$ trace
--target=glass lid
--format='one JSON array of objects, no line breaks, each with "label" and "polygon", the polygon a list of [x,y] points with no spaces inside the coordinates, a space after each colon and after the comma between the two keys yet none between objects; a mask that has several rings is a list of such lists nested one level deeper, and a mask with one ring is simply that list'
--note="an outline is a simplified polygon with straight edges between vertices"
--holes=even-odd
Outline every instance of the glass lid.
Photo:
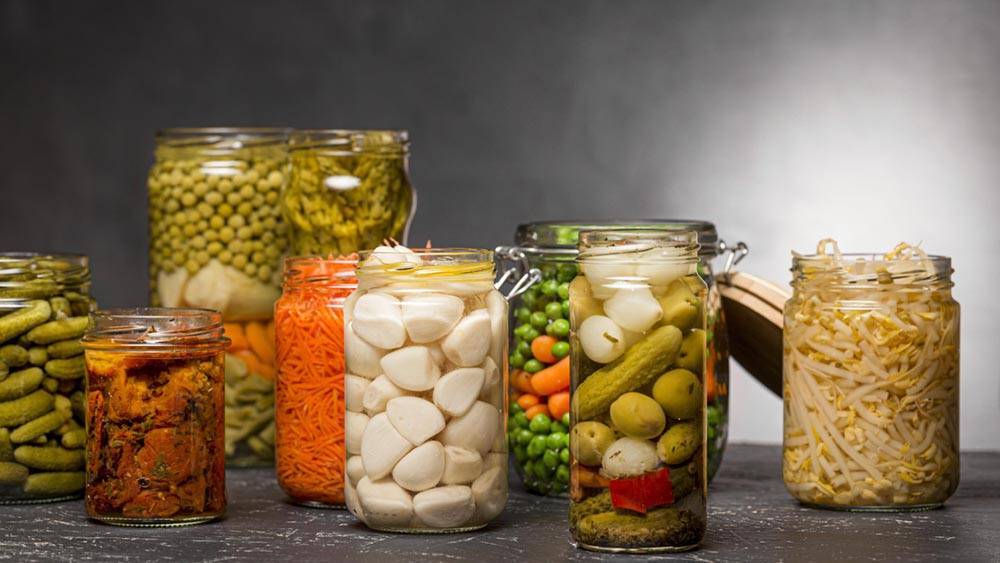
[{"label": "glass lid", "polygon": [[522,224],[518,226],[515,236],[515,244],[525,250],[575,251],[581,231],[620,229],[639,230],[644,229],[678,231],[692,231],[697,233],[701,256],[715,257],[718,253],[718,237],[715,226],[711,222],[696,220],[657,219],[637,219],[633,220],[615,220],[541,221]]}]

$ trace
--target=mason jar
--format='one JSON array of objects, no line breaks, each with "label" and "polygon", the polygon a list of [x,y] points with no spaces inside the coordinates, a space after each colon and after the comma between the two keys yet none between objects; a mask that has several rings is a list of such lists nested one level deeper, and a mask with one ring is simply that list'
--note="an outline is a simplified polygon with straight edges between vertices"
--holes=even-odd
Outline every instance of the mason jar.
[{"label": "mason jar", "polygon": [[644,553],[682,551],[698,546],[706,530],[706,397],[705,393],[707,284],[698,276],[698,237],[693,231],[618,230],[582,231],[579,244],[580,271],[569,288],[572,358],[570,529],[577,547],[598,551]]},{"label": "mason jar", "polygon": [[358,287],[355,275],[356,257],[336,258],[296,257],[285,259],[283,292],[275,307],[275,335],[277,356],[276,401],[276,475],[280,486],[295,503],[318,508],[344,508],[344,476],[346,459],[344,433],[345,398],[360,402],[359,395],[367,385],[367,379],[345,373],[343,301]]},{"label": "mason jar", "polygon": [[[568,285],[577,275],[577,245],[580,231],[631,227],[696,232],[699,240],[698,273],[708,285],[708,296],[704,303],[707,317],[707,362],[705,377],[708,396],[708,472],[710,480],[720,466],[728,435],[729,348],[725,321],[713,261],[721,255],[726,255],[731,267],[745,256],[747,249],[743,242],[731,247],[719,239],[714,224],[702,221],[660,220],[635,220],[631,221],[562,221],[529,223],[518,225],[513,246],[497,247],[498,260],[507,268],[501,279],[512,291],[511,307],[513,312],[510,335],[511,394],[510,417],[512,462],[526,489],[539,494],[566,496],[569,483],[568,452],[563,444],[567,430],[568,389],[535,389],[530,383],[534,373],[552,368],[568,357],[569,347]],[[540,336],[543,344],[531,346]],[[539,447],[543,439],[548,446]]]},{"label": "mason jar", "polygon": [[224,442],[224,354],[229,341],[224,335],[221,314],[205,309],[140,308],[102,310],[93,314],[93,324],[84,337],[87,386],[86,421],[86,469],[85,508],[89,518],[105,523],[124,526],[167,527],[203,523],[222,516],[226,507]]},{"label": "mason jar", "polygon": [[250,128],[191,128],[162,130],[156,134],[155,161],[149,173],[150,301],[154,306],[208,308],[222,312],[226,333],[233,343],[226,356],[227,390],[226,456],[229,464],[236,466],[267,466],[274,463],[274,379],[273,306],[280,293],[282,258],[288,248],[287,231],[281,212],[280,197],[287,178],[287,129]]},{"label": "mason jar", "polygon": [[476,249],[417,249],[383,246],[362,254],[357,274],[359,288],[345,303],[345,336],[346,370],[361,379],[347,383],[345,431],[347,455],[345,493],[348,509],[370,528],[385,531],[435,533],[467,531],[482,528],[501,513],[507,500],[506,396],[505,387],[507,302],[493,286],[495,272],[492,251]]},{"label": "mason jar", "polygon": [[91,309],[89,260],[86,256],[70,254],[2,253],[0,257],[0,504],[37,503],[79,498],[84,482],[84,359],[80,339],[87,327]]},{"label": "mason jar", "polygon": [[951,260],[945,256],[927,255],[918,247],[902,244],[886,254],[842,254],[834,241],[823,240],[814,254],[793,256],[793,295],[784,308],[784,418],[783,479],[793,497],[808,506],[858,511],[924,510],[942,505],[954,492],[959,484],[959,344],[960,306],[952,297]]},{"label": "mason jar", "polygon": [[296,130],[290,136],[290,180],[284,194],[282,208],[289,228],[291,255],[340,256],[377,247],[386,239],[405,244],[416,201],[416,195],[411,185],[408,171],[409,149],[409,134],[405,131],[377,130]]}]

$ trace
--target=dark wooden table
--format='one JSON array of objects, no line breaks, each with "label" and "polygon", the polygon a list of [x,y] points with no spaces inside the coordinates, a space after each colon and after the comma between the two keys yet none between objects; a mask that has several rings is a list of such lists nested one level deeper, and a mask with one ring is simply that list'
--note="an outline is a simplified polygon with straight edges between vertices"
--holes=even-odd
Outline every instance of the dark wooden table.
[{"label": "dark wooden table", "polygon": [[[506,512],[493,524],[479,533],[448,535],[396,535],[371,532],[355,522],[348,512],[303,508],[286,503],[269,470],[238,470],[229,472],[230,511],[224,520],[207,525],[169,529],[126,529],[91,523],[84,517],[80,501],[44,505],[0,506],[0,560],[39,561],[125,560],[222,561],[439,561],[445,560],[528,561],[627,559],[580,551],[570,545],[566,519],[566,501],[527,495],[515,484]],[[855,514],[808,509],[796,505],[783,489],[779,475],[780,448],[764,446],[731,446],[720,474],[710,488],[709,533],[701,550],[662,558],[704,561],[805,561],[906,560],[1000,561],[1000,453],[969,453],[962,455],[962,484],[945,509],[915,513]]]}]

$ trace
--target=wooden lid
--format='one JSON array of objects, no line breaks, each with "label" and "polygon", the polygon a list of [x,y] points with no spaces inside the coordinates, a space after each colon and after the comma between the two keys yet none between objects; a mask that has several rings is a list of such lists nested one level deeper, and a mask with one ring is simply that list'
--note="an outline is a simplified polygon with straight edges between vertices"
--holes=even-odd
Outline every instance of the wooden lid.
[{"label": "wooden lid", "polygon": [[784,302],[790,297],[790,293],[775,284],[746,273],[738,272],[718,277],[719,287],[728,330],[728,335],[732,356],[753,376],[778,396],[782,396],[782,334]]}]

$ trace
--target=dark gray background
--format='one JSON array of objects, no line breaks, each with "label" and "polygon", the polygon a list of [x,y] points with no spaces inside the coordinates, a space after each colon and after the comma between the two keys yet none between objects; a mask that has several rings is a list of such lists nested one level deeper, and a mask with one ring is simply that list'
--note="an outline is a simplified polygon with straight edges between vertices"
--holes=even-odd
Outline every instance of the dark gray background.
[{"label": "dark gray background", "polygon": [[[963,446],[1000,448],[1000,372],[996,355],[1000,228],[1000,1],[827,1],[556,1],[72,2],[0,0],[0,167],[2,248],[72,250],[92,256],[96,297],[106,306],[146,302],[145,173],[151,161],[153,131],[166,126],[249,125],[409,129],[413,139],[412,176],[421,200],[410,240],[490,247],[510,240],[516,223],[539,218],[681,216],[714,220],[725,238],[751,244],[746,270],[785,283],[792,249],[807,250],[820,238],[833,235],[849,250],[884,250],[904,239],[955,257],[957,294],[963,305]],[[733,435],[738,440],[779,441],[779,403],[738,370],[733,385]]]}]

